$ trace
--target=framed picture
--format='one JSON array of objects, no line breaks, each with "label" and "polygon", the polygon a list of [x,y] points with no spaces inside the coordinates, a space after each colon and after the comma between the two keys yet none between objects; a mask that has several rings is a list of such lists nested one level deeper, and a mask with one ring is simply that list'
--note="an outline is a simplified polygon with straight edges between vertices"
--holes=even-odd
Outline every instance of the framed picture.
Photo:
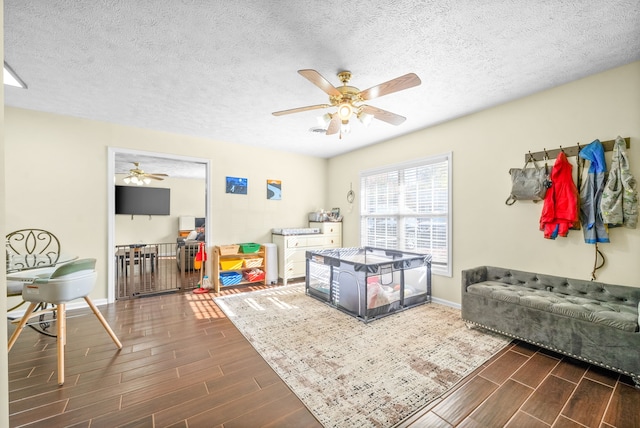
[{"label": "framed picture", "polygon": [[242,194],[246,195],[248,187],[248,179],[246,178],[230,177],[226,177],[226,193],[238,194]]},{"label": "framed picture", "polygon": [[272,180],[268,179],[267,182],[267,199],[270,200],[281,200],[281,180]]}]

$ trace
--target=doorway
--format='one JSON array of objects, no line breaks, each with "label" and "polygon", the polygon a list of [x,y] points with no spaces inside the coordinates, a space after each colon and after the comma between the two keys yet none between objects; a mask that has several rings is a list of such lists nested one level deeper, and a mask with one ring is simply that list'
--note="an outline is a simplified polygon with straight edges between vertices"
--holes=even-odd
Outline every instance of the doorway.
[{"label": "doorway", "polygon": [[[205,225],[204,232],[204,242],[211,242],[211,229],[209,225],[210,189],[210,160],[206,159],[161,153],[108,147],[108,154],[108,250],[108,302],[111,303],[122,297],[122,278],[118,279],[123,272],[140,273],[134,280],[145,281],[147,270],[154,269],[151,273],[155,275],[162,274],[162,270],[157,270],[161,261],[165,263],[173,257],[174,264],[178,233],[178,216],[183,215],[195,215],[202,217],[200,209],[204,210]],[[144,215],[130,216],[131,222],[138,222],[137,230],[149,229],[146,235],[143,231],[124,238],[118,232],[118,225],[122,226],[124,220],[129,220],[128,216],[116,214],[115,196],[116,186],[125,185],[122,180],[130,169],[136,168],[133,162],[138,162],[138,168],[152,174],[167,174],[167,180],[149,185],[159,187],[166,183],[172,183],[171,188],[180,182],[197,183],[197,189],[204,189],[201,200],[205,207],[193,207],[193,212],[179,204],[177,211],[175,202],[168,216],[150,216]],[[133,257],[118,259],[124,249],[132,249],[135,256],[135,248],[153,248],[155,257],[146,257],[147,251],[140,251],[145,257],[138,259]],[[179,196],[180,186],[174,192],[174,199]],[[126,293],[135,295],[136,289],[129,289]],[[171,286],[162,286],[162,291],[170,290]],[[188,267],[181,272],[190,272]],[[128,282],[130,288],[135,282]],[[205,270],[211,271],[208,265]],[[157,231],[159,236],[153,236]]]}]

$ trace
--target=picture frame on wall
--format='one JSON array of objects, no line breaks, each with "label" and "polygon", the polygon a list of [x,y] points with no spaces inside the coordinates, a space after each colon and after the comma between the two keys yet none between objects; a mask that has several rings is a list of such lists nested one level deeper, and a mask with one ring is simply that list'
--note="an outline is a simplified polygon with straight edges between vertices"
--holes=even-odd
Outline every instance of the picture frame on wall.
[{"label": "picture frame on wall", "polygon": [[241,194],[246,195],[248,190],[248,178],[231,177],[227,176],[226,179],[226,193],[237,194]]},{"label": "picture frame on wall", "polygon": [[281,200],[281,191],[282,189],[281,180],[267,179],[267,200]]}]

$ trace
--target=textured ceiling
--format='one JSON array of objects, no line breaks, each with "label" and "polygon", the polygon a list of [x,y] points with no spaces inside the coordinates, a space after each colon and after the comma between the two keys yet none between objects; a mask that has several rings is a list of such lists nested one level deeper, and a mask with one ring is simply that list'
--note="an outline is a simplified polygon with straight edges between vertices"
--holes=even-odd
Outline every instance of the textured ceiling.
[{"label": "textured ceiling", "polygon": [[[4,0],[5,59],[29,86],[28,91],[5,86],[6,105],[286,151],[329,157],[417,130],[640,59],[640,0],[579,1],[535,0],[394,0],[325,1],[299,0],[277,1],[113,0],[89,1],[67,0]],[[423,80],[420,86],[372,100],[368,104],[405,116],[407,120],[398,127],[376,120],[367,128],[355,122],[352,133],[343,138],[310,132],[323,109],[274,118],[270,112],[328,102],[327,95],[296,72],[304,68],[315,69],[336,86],[340,84],[335,74],[345,69],[354,73],[350,84],[362,90],[413,71]]]},{"label": "textured ceiling", "polygon": [[165,174],[172,178],[203,179],[206,177],[206,164],[187,160],[177,159],[172,157],[147,155],[136,153],[115,153],[115,163],[114,172],[117,174],[129,174],[130,170],[135,168],[134,161],[140,165],[137,167],[147,173],[156,174],[160,173]]}]

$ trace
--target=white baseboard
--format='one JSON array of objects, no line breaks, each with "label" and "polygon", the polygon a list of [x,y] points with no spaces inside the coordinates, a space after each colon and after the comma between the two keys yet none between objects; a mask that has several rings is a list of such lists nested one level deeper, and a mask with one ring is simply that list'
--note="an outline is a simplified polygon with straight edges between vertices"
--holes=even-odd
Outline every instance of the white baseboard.
[{"label": "white baseboard", "polygon": [[451,307],[455,309],[461,310],[461,304],[442,299],[435,297],[432,296],[432,302],[440,304]]}]

